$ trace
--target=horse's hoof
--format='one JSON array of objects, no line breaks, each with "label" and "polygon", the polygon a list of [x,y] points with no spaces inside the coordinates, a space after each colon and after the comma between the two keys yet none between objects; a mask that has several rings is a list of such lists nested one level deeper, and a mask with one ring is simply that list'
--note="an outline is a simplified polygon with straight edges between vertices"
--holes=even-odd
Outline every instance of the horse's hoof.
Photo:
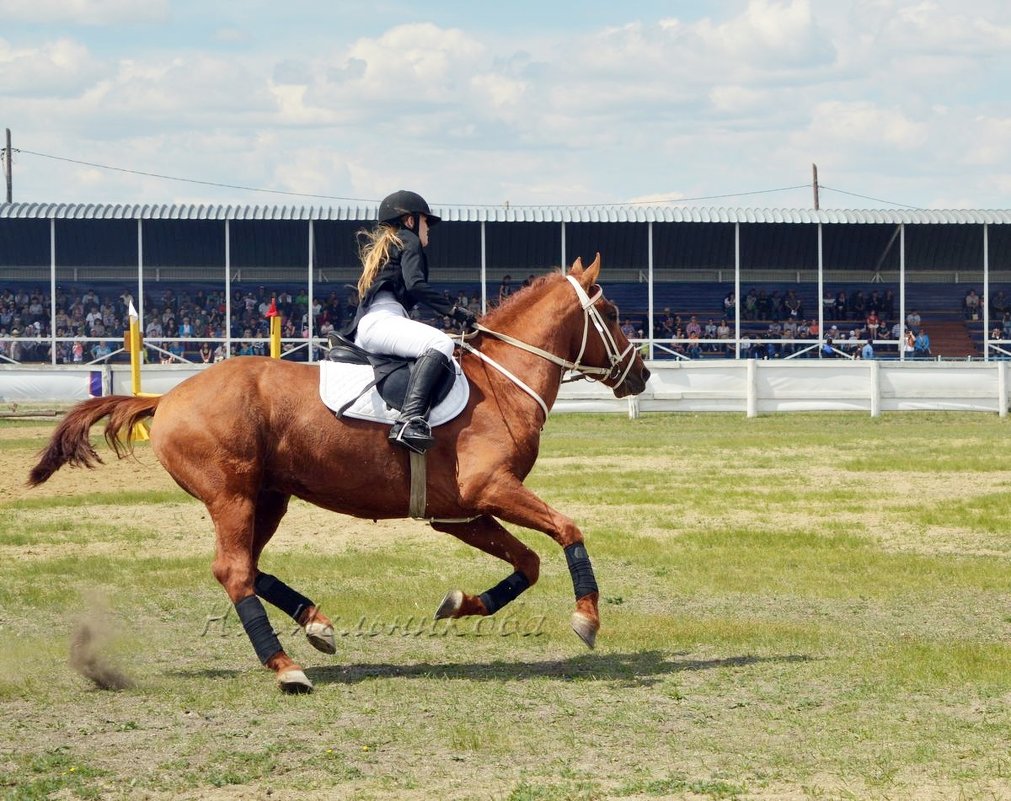
[{"label": "horse's hoof", "polygon": [[306,635],[309,642],[313,647],[322,652],[328,654],[334,654],[336,650],[334,631],[332,626],[313,621],[307,624],[305,628]]},{"label": "horse's hoof", "polygon": [[454,590],[447,593],[435,614],[435,619],[437,620],[454,617],[462,608],[464,600],[464,593],[460,590]]},{"label": "horse's hoof", "polygon": [[580,638],[590,649],[594,649],[596,637],[599,626],[592,618],[585,614],[578,611],[572,614],[571,622],[571,626],[574,631]]},{"label": "horse's hoof", "polygon": [[301,694],[313,692],[313,684],[301,669],[296,668],[285,671],[277,675],[277,682],[281,691],[287,694]]}]

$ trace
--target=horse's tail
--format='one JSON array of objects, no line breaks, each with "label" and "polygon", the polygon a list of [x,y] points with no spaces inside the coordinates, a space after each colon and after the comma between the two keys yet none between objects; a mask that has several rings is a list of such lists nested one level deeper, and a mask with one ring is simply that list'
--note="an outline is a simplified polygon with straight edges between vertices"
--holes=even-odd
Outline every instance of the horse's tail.
[{"label": "horse's tail", "polygon": [[140,420],[153,415],[160,400],[159,396],[147,397],[137,397],[114,395],[84,401],[72,408],[59,424],[35,467],[31,470],[28,481],[29,486],[36,486],[44,482],[63,465],[82,466],[91,469],[103,462],[90,443],[89,434],[90,428],[103,417],[109,417],[105,427],[104,437],[120,459],[133,451],[134,428]]}]

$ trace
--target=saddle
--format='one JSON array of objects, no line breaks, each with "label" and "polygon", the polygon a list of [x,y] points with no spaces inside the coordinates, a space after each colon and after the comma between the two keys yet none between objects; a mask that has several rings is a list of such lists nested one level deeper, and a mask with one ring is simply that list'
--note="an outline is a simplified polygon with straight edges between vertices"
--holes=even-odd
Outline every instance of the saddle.
[{"label": "saddle", "polygon": [[[370,390],[376,391],[389,409],[401,411],[411,374],[416,360],[389,355],[373,353],[365,350],[336,332],[328,334],[329,348],[327,352],[327,361],[342,364],[361,366],[371,366],[374,379],[357,394],[336,411],[339,418],[359,398]],[[433,409],[445,400],[454,386],[454,381],[448,373],[446,377],[438,386],[432,400]]]}]

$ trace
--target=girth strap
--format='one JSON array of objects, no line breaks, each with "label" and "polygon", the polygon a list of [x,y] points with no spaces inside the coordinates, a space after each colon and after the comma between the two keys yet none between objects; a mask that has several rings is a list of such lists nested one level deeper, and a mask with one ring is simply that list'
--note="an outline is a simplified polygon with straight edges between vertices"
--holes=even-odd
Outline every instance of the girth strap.
[{"label": "girth strap", "polygon": [[427,502],[427,470],[426,455],[410,451],[410,482],[409,515],[412,519],[425,520],[431,522],[454,523],[466,523],[475,520],[480,515],[458,518],[431,518],[426,516]]}]

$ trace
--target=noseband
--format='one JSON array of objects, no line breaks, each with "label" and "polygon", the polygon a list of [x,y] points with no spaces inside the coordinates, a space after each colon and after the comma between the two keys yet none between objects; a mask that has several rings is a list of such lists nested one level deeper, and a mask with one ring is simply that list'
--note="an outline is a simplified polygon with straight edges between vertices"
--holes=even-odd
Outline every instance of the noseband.
[{"label": "noseband", "polygon": [[[590,297],[575,278],[567,275],[567,279],[574,289],[582,309],[584,321],[582,341],[575,361],[570,361],[518,339],[489,329],[479,324],[474,324],[476,329],[520,349],[538,356],[562,368],[560,383],[565,380],[565,371],[570,370],[589,380],[613,381],[615,386],[621,386],[634,364],[635,345],[631,343],[622,351],[609,331],[601,314],[595,305],[602,296],[602,289],[595,285],[595,294]],[[499,371],[538,402],[546,419],[549,411],[547,405],[536,392],[511,372],[461,339],[460,345],[463,349],[474,354]],[[586,366],[581,363],[586,349],[591,321],[599,336],[610,363],[609,367]]]}]

